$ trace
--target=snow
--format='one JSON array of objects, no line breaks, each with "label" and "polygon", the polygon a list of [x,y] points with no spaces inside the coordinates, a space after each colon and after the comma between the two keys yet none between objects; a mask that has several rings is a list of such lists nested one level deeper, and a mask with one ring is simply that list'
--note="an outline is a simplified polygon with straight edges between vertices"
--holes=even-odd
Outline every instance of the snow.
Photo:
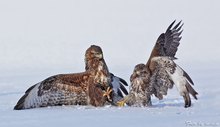
[{"label": "snow", "polygon": [[[62,106],[32,109],[28,110],[14,111],[13,107],[17,101],[23,94],[24,92],[30,85],[23,85],[19,80],[26,82],[25,78],[29,76],[24,76],[23,79],[17,79],[14,77],[10,77],[4,78],[4,82],[0,84],[1,85],[0,90],[1,90],[0,97],[0,121],[1,119],[0,126],[2,127],[25,126],[31,126],[35,127],[44,126],[95,126],[99,127],[104,126],[163,126],[167,127],[172,126],[201,125],[199,124],[205,125],[220,126],[220,109],[219,96],[220,89],[218,86],[217,80],[220,73],[219,70],[213,73],[210,73],[210,76],[206,77],[198,70],[194,70],[189,74],[194,75],[195,86],[193,87],[199,92],[198,101],[192,99],[193,106],[189,108],[184,108],[184,102],[182,97],[180,96],[175,88],[171,90],[164,100],[160,101],[153,97],[153,107],[116,107],[110,106],[100,107],[96,108],[91,106]],[[14,81],[19,81],[17,86],[21,85],[20,87],[16,87]]]},{"label": "snow", "polygon": [[[188,0],[182,1],[169,0],[165,1],[153,0],[146,1],[144,0],[131,1],[129,0],[113,1],[97,0],[90,1],[88,0],[75,1],[69,0],[60,1],[54,0],[40,0],[36,1],[22,0],[0,1],[0,74],[0,127],[29,126],[35,127],[42,126],[98,126],[161,126],[165,127],[176,126],[182,127],[189,126],[220,126],[220,89],[219,85],[220,67],[219,33],[220,11],[218,0],[207,1],[197,0],[192,1]],[[181,44],[177,53],[178,60],[176,61],[191,77],[195,84],[194,88],[199,92],[198,100],[191,99],[193,106],[189,108],[184,108],[184,101],[175,88],[169,91],[164,100],[160,101],[153,97],[153,107],[144,107],[140,108],[132,107],[117,107],[107,106],[98,108],[87,106],[66,106],[42,108],[18,111],[12,110],[18,100],[30,86],[35,84],[52,75],[63,73],[77,72],[84,71],[84,51],[92,44],[100,45],[103,50],[106,62],[111,72],[118,76],[123,77],[129,84],[129,78],[135,65],[139,63],[145,63],[156,40],[160,33],[165,31],[168,26],[175,18],[178,21],[182,19],[184,23]]]}]

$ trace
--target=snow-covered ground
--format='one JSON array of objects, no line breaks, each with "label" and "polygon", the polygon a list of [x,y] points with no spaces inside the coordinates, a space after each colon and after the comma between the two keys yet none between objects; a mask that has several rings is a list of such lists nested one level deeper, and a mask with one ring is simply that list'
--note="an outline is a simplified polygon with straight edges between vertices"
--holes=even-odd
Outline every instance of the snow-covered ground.
[{"label": "snow-covered ground", "polygon": [[[160,1],[154,0],[138,0],[134,1],[128,0],[113,0],[109,1],[103,0],[82,0],[78,1],[66,0],[61,1],[55,0],[40,0],[36,1],[22,0],[8,0],[6,1],[0,1],[0,107],[0,127],[29,126],[35,127],[44,126],[110,126],[161,126],[165,127],[176,126],[182,127],[187,126],[202,126],[215,127],[220,126],[220,86],[219,88],[220,76],[220,40],[219,36],[220,22],[219,8],[220,2],[217,0],[208,1],[194,0],[177,1],[173,0]],[[126,107],[121,108],[108,106],[99,108],[84,106],[68,106],[41,108],[28,110],[14,111],[13,107],[28,87],[52,75],[60,73],[80,72],[84,70],[84,51],[92,44],[100,45],[102,47],[107,64],[111,72],[125,79],[129,82],[129,77],[132,72],[135,65],[140,62],[145,63],[156,40],[160,33],[165,31],[167,27],[174,19],[183,20],[184,24],[183,38],[177,54],[178,59],[177,63],[186,70],[193,80],[195,84],[194,88],[199,92],[198,100],[193,100],[193,106],[189,108],[185,109],[183,99],[178,94],[175,88],[169,91],[168,95],[164,100],[160,101],[153,97],[153,107],[138,108]]]},{"label": "snow-covered ground", "polygon": [[[186,109],[183,107],[184,103],[182,97],[179,96],[175,88],[171,90],[168,96],[164,100],[160,101],[153,97],[153,107],[148,108],[148,107],[139,108],[123,107],[124,108],[116,107],[112,107],[108,106],[99,108],[84,106],[68,106],[54,107],[42,108],[18,111],[14,111],[13,107],[24,92],[31,84],[28,84],[33,81],[38,82],[37,78],[32,78],[35,76],[27,76],[5,77],[1,76],[0,99],[0,121],[0,127],[29,126],[37,127],[42,126],[103,126],[164,126],[200,126],[220,126],[220,104],[219,102],[220,98],[219,96],[220,90],[218,82],[219,82],[220,69],[216,70],[200,70],[193,70],[189,73],[192,75],[195,82],[195,88],[199,93],[198,100],[193,100],[193,106]],[[210,75],[202,75],[205,73]]]}]

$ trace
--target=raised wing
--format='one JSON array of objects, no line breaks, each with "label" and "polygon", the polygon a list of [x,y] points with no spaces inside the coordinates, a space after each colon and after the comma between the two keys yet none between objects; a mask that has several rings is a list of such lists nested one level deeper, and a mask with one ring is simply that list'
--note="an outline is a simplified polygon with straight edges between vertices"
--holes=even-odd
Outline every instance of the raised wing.
[{"label": "raised wing", "polygon": [[150,59],[157,56],[166,56],[174,58],[176,53],[182,37],[181,36],[183,23],[181,21],[178,23],[173,27],[173,26],[175,23],[175,21],[173,21],[167,29],[166,32],[161,34],[158,38],[154,47],[152,51],[149,59],[147,65],[149,65]]}]

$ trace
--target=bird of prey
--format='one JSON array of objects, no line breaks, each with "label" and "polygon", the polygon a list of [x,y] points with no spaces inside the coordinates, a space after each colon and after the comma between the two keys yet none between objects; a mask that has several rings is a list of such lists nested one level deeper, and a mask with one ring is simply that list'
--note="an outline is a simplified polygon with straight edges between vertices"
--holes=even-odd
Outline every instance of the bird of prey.
[{"label": "bird of prey", "polygon": [[156,43],[146,64],[140,64],[136,65],[132,75],[130,76],[131,87],[128,95],[118,102],[118,106],[123,106],[125,102],[129,106],[151,106],[151,95],[155,95],[159,99],[163,99],[163,96],[166,95],[169,88],[171,89],[174,84],[178,90],[180,95],[184,98],[186,108],[191,106],[191,99],[189,93],[197,100],[197,93],[191,85],[195,85],[190,77],[181,67],[177,65],[174,61],[176,59],[175,55],[177,51],[181,39],[182,27],[183,25],[181,21],[174,26],[175,22],[174,20],[169,26],[166,31],[166,32],[161,34],[157,40]]},{"label": "bird of prey", "polygon": [[[126,90],[125,86],[128,86],[127,82],[123,79],[114,75],[115,74],[110,73],[106,63],[104,59],[103,58],[100,62],[99,60],[100,64],[103,64],[103,68],[105,75],[106,76],[110,83],[109,84],[109,88],[106,94],[105,92],[105,95],[110,98],[107,99],[109,99],[112,105],[117,105],[117,102],[123,98],[124,96],[125,95],[129,94],[128,93],[127,88]],[[94,67],[91,66],[93,66],[93,62],[89,60],[85,60],[85,69],[86,71]],[[124,95],[122,94],[124,93]]]},{"label": "bird of prey", "polygon": [[50,77],[30,87],[25,93],[19,100],[13,109],[17,110],[34,108],[41,107],[49,106],[66,105],[86,105],[101,106],[105,105],[110,98],[109,93],[111,92],[109,88],[109,84],[111,84],[110,74],[106,68],[106,64],[102,61],[104,61],[102,49],[98,46],[93,45],[87,49],[85,55],[85,62],[91,66],[84,72],[68,74],[61,74]]}]

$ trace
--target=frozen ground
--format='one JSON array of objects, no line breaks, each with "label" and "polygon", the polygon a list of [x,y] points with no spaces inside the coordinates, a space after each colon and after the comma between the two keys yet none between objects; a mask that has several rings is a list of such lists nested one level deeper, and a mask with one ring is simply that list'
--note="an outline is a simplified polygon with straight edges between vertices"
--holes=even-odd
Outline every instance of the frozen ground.
[{"label": "frozen ground", "polygon": [[[78,0],[39,0],[35,1],[25,0],[2,0],[0,3],[0,127],[18,127],[61,126],[65,127],[86,126],[102,127],[107,126],[129,126],[144,127],[151,126],[166,127],[175,126],[179,127],[192,126],[206,126],[211,127],[220,126],[220,86],[219,88],[220,76],[220,40],[219,35],[220,23],[220,4],[219,0],[206,1],[204,0],[186,0],[182,1],[170,0],[163,1],[155,0]],[[101,108],[74,106],[51,107],[19,111],[14,111],[13,107],[28,87],[52,75],[63,73],[78,72],[84,70],[84,51],[92,44],[100,45],[103,50],[107,65],[111,71],[129,81],[129,77],[135,65],[141,62],[145,63],[156,40],[160,33],[165,31],[167,27],[174,19],[181,20],[185,23],[183,29],[184,29],[183,36],[177,55],[179,59],[177,63],[187,71],[192,78],[195,84],[195,89],[199,92],[198,101],[193,100],[193,107],[185,109],[183,99],[177,93],[175,88],[170,91],[168,95],[162,102],[153,97],[153,107],[147,108],[136,108],[126,107],[122,108],[105,106]]]},{"label": "frozen ground", "polygon": [[[220,126],[220,105],[219,101],[220,99],[219,92],[220,94],[219,82],[218,78],[220,74],[219,68],[218,70],[193,70],[190,74],[192,75],[195,82],[195,89],[199,92],[198,101],[193,100],[193,107],[185,109],[183,106],[184,104],[183,99],[176,93],[176,89],[171,90],[168,96],[164,100],[160,101],[153,97],[153,107],[147,108],[138,108],[124,107],[124,108],[105,106],[107,107],[98,108],[83,106],[69,106],[53,107],[16,111],[12,110],[17,100],[21,97],[23,93],[30,85],[29,83],[35,80],[35,78],[31,76],[25,76],[7,77],[1,76],[0,99],[0,121],[0,127],[29,126],[35,127],[44,126],[94,126],[98,127],[109,126],[109,127],[116,126],[161,126],[165,127],[176,126]],[[209,73],[209,75],[203,75],[204,72]]]}]

